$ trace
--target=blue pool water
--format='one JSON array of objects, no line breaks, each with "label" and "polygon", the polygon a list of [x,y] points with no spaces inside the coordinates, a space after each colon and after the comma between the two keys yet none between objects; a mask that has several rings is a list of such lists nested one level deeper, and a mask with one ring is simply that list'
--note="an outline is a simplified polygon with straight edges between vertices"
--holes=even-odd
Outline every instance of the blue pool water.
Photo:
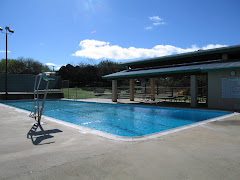
[{"label": "blue pool water", "polygon": [[[182,126],[217,117],[225,115],[231,112],[220,111],[202,110],[188,109],[159,107],[135,105],[126,105],[98,103],[84,102],[77,101],[59,100],[50,100],[46,102],[44,115],[64,121],[78,125],[101,131],[120,136],[130,137],[134,137],[152,134],[158,132],[163,131]],[[2,102],[2,103],[19,108],[31,111],[33,107],[33,101],[10,101],[8,102]]]}]

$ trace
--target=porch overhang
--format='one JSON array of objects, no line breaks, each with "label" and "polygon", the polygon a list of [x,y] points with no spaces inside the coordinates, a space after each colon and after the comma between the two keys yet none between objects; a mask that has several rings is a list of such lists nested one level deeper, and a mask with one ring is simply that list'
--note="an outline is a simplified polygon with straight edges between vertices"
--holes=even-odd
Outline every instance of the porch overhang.
[{"label": "porch overhang", "polygon": [[234,60],[236,61],[228,62],[230,61],[224,62],[215,62],[203,64],[191,65],[179,65],[171,67],[154,68],[144,69],[141,68],[137,69],[132,69],[126,70],[119,72],[103,76],[102,78],[105,79],[118,79],[131,78],[148,77],[159,76],[163,75],[180,74],[184,74],[188,73],[192,74],[205,73],[211,71],[221,71],[230,69],[234,70],[236,69],[240,69],[240,60]]}]

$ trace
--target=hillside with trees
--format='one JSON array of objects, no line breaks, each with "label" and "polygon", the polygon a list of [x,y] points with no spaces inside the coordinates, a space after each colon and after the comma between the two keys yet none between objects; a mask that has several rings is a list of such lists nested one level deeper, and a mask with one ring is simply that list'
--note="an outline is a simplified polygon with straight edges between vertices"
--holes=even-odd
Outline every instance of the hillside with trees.
[{"label": "hillside with trees", "polygon": [[76,66],[69,64],[65,65],[67,66],[63,66],[59,69],[58,74],[64,80],[68,80],[70,81],[70,85],[71,87],[80,86],[80,87],[85,86],[90,86],[94,87],[101,86],[111,86],[111,82],[110,82],[106,80],[102,79],[102,76],[116,72],[120,71],[124,69],[125,68],[121,66],[120,67],[118,63],[107,60],[103,61],[99,62],[101,63],[95,65],[85,64],[80,64]]},{"label": "hillside with trees", "polygon": [[[105,80],[107,79],[102,79],[102,76],[113,73],[121,71],[125,69],[125,67],[119,65],[119,63],[107,60],[105,60],[93,65],[91,64],[86,64],[80,63],[75,66],[68,64],[66,66],[62,66],[59,70],[56,75],[60,76],[62,80],[66,80],[69,81],[69,87],[111,87],[111,81]],[[23,57],[16,59],[8,59],[8,74],[31,74],[36,75],[40,73],[44,70],[45,71],[51,71],[49,67],[31,58],[24,58]],[[175,87],[189,86],[190,81],[188,76],[171,76],[169,77],[160,77],[155,79],[156,84],[160,86]],[[5,59],[0,60],[0,74],[5,74]],[[197,79],[199,79],[199,86],[206,86],[206,76],[201,76]],[[119,85],[123,84],[128,85],[129,82],[126,80],[124,81],[119,81],[118,84]],[[147,81],[147,79],[142,80],[138,79],[141,81]]]},{"label": "hillside with trees", "polygon": [[[31,58],[25,58],[21,57],[17,59],[8,59],[7,62],[7,68],[8,74],[34,74],[34,75],[38,74],[43,71],[42,70],[46,71],[50,71],[49,67],[46,65],[44,65],[38,61],[35,60]],[[0,73],[4,74],[5,72],[6,64],[6,60],[4,59],[3,58],[0,62]]]}]

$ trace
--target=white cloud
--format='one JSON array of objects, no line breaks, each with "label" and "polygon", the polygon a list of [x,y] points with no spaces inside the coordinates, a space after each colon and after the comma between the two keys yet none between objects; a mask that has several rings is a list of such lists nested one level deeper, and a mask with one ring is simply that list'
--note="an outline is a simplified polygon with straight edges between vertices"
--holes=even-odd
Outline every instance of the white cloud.
[{"label": "white cloud", "polygon": [[174,54],[184,53],[194,51],[201,49],[205,50],[206,49],[217,48],[222,47],[227,45],[214,44],[210,44],[206,46],[201,47],[201,48],[195,45],[193,45],[189,48],[182,48],[170,45],[157,45],[150,49],[143,48],[139,48],[131,47],[127,48],[121,47],[117,45],[110,45],[110,43],[109,42],[93,40],[86,39],[86,40],[81,41],[79,45],[82,48],[71,55],[85,58],[97,59],[96,60],[100,59],[104,59],[121,60],[134,59],[147,58],[164,56]]},{"label": "white cloud", "polygon": [[148,30],[153,29],[152,25],[153,26],[165,25],[167,23],[163,21],[163,18],[161,18],[158,16],[151,16],[153,17],[148,17],[152,24],[151,26],[146,27],[145,26],[145,30]]},{"label": "white cloud", "polygon": [[57,71],[63,66],[58,66],[53,68],[55,69],[53,70]]},{"label": "white cloud", "polygon": [[[0,53],[6,53],[6,51],[4,50],[0,50]],[[7,51],[9,53],[12,51]]]},{"label": "white cloud", "polygon": [[56,64],[52,63],[46,63],[47,66],[58,66]]},{"label": "white cloud", "polygon": [[54,70],[59,70],[60,69],[62,65],[58,65],[53,63],[45,63],[45,65],[50,66],[51,66],[51,69],[54,65]]},{"label": "white cloud", "polygon": [[155,26],[159,26],[160,25],[167,24],[164,22],[157,22],[152,24]]},{"label": "white cloud", "polygon": [[153,17],[149,17],[149,19],[155,22],[159,22],[163,20],[163,19],[158,16],[151,16]]},{"label": "white cloud", "polygon": [[152,28],[152,26],[149,26],[144,28],[147,30],[151,30]]},{"label": "white cloud", "polygon": [[215,44],[210,44],[201,48],[204,50],[216,48],[219,48],[227,45],[222,45],[218,44],[214,45]]}]

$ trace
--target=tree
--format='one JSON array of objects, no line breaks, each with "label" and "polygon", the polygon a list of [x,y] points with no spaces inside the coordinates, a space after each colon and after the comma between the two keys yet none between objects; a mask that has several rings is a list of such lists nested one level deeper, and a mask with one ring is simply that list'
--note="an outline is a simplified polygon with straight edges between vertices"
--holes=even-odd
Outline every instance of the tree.
[{"label": "tree", "polygon": [[125,67],[121,66],[119,66],[119,63],[114,62],[107,60],[103,61],[102,61],[97,65],[98,71],[98,81],[100,86],[111,86],[111,82],[105,79],[102,79],[102,76],[109,74],[110,74],[121,71],[125,69]]},{"label": "tree", "polygon": [[102,76],[116,72],[117,72],[124,69],[124,67],[120,67],[118,63],[107,60],[103,61],[102,61],[97,65],[98,69],[99,75]]},{"label": "tree", "polygon": [[119,64],[111,61],[105,60],[107,61],[101,61],[99,64],[95,65],[85,64],[81,63],[77,66],[73,66],[70,64],[61,67],[58,72],[58,76],[59,74],[63,80],[68,80],[71,82],[70,85],[71,87],[78,86],[111,86],[111,82],[104,79],[102,79],[102,76],[123,70],[124,68],[119,66]]},{"label": "tree", "polygon": [[[9,74],[36,74],[34,75],[41,73],[41,71],[50,71],[49,67],[31,58],[28,58],[26,59],[22,57],[21,57],[17,59],[8,59],[8,65],[7,69]],[[4,59],[3,58],[0,62],[0,73],[5,73],[5,68],[6,60]]]}]

